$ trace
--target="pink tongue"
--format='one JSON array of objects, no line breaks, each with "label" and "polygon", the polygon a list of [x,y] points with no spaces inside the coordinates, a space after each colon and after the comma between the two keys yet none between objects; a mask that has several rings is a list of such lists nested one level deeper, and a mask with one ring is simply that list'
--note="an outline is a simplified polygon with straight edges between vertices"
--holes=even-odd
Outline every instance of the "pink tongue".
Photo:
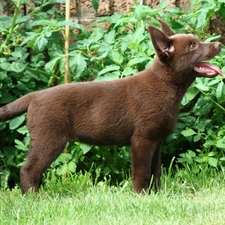
[{"label": "pink tongue", "polygon": [[220,69],[220,68],[215,65],[208,63],[204,62],[200,62],[198,63],[194,66],[194,70],[199,73],[204,73],[208,75],[213,75],[220,74],[221,76],[225,76],[221,70]]}]

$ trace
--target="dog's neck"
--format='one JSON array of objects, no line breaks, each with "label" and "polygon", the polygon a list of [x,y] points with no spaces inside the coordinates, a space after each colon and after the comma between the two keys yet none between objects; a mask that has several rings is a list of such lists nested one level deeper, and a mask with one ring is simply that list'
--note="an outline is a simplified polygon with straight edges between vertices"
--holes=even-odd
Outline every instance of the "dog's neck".
[{"label": "dog's neck", "polygon": [[[164,87],[166,87],[170,93],[171,97],[176,100],[174,103],[177,106],[174,108],[178,108],[183,97],[187,91],[187,90],[195,80],[195,76],[193,70],[191,73],[183,72],[175,74],[174,71],[173,72],[169,66],[169,68],[164,64],[155,59],[151,66],[147,69],[146,68],[146,72],[145,76],[147,77],[150,76],[154,76],[158,81],[159,83],[160,81],[166,84],[165,85]],[[161,70],[162,71],[164,72],[162,74]]]},{"label": "dog's neck", "polygon": [[[156,58],[153,62],[150,68],[148,68],[148,73],[156,77],[170,86],[177,89],[178,93],[183,96],[194,81],[195,80],[195,76],[193,71],[182,71],[175,73],[173,69],[169,66],[161,62]],[[163,73],[160,72],[163,71]]]}]

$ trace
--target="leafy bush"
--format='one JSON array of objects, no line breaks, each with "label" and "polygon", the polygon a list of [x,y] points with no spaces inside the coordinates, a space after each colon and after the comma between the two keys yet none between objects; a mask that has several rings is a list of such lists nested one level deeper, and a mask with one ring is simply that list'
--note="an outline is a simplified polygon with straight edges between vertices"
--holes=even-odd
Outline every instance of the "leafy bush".
[{"label": "leafy bush", "polygon": [[[166,8],[164,1],[155,9],[140,5],[135,6],[129,14],[123,15],[117,14],[107,17],[101,17],[94,22],[91,32],[81,25],[75,22],[65,22],[60,10],[53,8],[43,12],[43,8],[57,1],[39,1],[39,6],[33,9],[29,15],[25,16],[18,15],[16,10],[13,18],[4,16],[0,17],[0,31],[1,35],[0,48],[0,104],[5,104],[29,92],[64,83],[65,62],[64,45],[64,25],[71,25],[71,37],[73,41],[69,48],[71,82],[92,80],[94,81],[117,79],[134,74],[150,65],[154,57],[154,50],[148,33],[146,29],[149,23],[158,26],[157,16],[161,17],[173,27],[174,31],[181,33],[196,32],[203,40],[210,41],[219,37],[207,33],[207,22],[216,11],[224,16],[224,2],[220,1],[208,1],[203,3],[195,0],[195,6],[189,11],[183,12],[178,8]],[[163,164],[168,166],[173,156],[177,156],[180,164],[190,164],[194,161],[200,164],[204,163],[217,168],[223,168],[225,144],[223,119],[225,110],[224,101],[225,88],[222,77],[217,77],[213,80],[198,78],[183,99],[178,124],[174,133],[167,139],[163,149]],[[73,173],[79,170],[88,171],[92,173],[95,180],[110,176],[112,184],[120,181],[129,174],[130,166],[130,152],[128,147],[97,147],[76,142],[67,146],[68,152],[61,155],[52,165],[45,175],[50,179],[57,179],[64,174]],[[25,125],[25,116],[23,115],[9,121],[0,123],[0,166],[1,186],[6,188],[14,173],[14,166],[20,167],[24,162],[29,146],[29,134]],[[213,59],[213,63],[217,64],[224,71],[225,62],[224,49],[221,54]],[[110,24],[107,29],[103,28],[102,23]],[[73,32],[74,28],[78,32]]]}]

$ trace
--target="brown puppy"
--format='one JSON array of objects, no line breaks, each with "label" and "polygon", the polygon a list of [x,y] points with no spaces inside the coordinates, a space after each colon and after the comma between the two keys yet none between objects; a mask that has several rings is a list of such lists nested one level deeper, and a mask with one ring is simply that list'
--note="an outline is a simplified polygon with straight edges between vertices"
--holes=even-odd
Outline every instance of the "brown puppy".
[{"label": "brown puppy", "polygon": [[197,76],[208,77],[214,77],[223,73],[218,67],[201,61],[210,59],[220,52],[221,46],[219,42],[207,43],[202,43],[194,36],[183,34],[175,35],[168,25],[160,19],[162,31],[152,26],[148,27],[156,53],[156,57],[151,67],[134,76],[107,82],[90,82],[66,84],[28,94],[21,98],[0,108],[0,122],[27,112],[27,126],[31,135],[30,150],[26,164],[21,169],[21,178],[22,192],[26,193],[31,187],[37,193],[42,174],[57,157],[61,153],[67,142],[79,141],[96,145],[130,145],[132,152],[132,177],[134,188],[138,193],[148,188],[151,177],[153,178],[153,184],[158,188],[161,171],[161,146],[164,139],[173,131],[176,121],[179,105],[185,93]]}]

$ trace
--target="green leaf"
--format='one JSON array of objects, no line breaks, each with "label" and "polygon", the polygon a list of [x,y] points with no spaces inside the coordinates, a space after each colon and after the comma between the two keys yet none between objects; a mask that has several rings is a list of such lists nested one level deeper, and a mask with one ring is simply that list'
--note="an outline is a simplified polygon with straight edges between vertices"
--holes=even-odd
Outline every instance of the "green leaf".
[{"label": "green leaf", "polygon": [[144,27],[141,27],[137,28],[132,37],[133,39],[134,40],[139,42],[137,43],[140,43],[144,40],[145,36],[145,28]]},{"label": "green leaf", "polygon": [[62,175],[66,174],[68,169],[67,164],[65,164],[57,168],[57,173],[58,175]]},{"label": "green leaf", "polygon": [[194,142],[198,142],[201,138],[201,135],[198,134],[194,136],[193,140]]},{"label": "green leaf", "polygon": [[191,136],[195,134],[197,134],[194,130],[190,129],[186,129],[188,130],[184,130],[180,133],[184,136],[187,137],[187,136]]},{"label": "green leaf", "polygon": [[147,57],[144,57],[140,58],[134,58],[129,61],[127,65],[127,67],[129,67],[143,62],[149,60],[149,58]]},{"label": "green leaf", "polygon": [[12,66],[8,63],[2,60],[0,62],[0,67],[1,69],[6,71],[10,71],[10,67]]},{"label": "green leaf", "polygon": [[60,21],[58,22],[58,26],[66,26],[66,25],[70,26],[74,28],[76,28],[82,31],[82,33],[85,33],[83,34],[88,35],[88,30],[82,25],[74,21],[70,20],[68,21]]},{"label": "green leaf", "polygon": [[222,81],[219,79],[215,79],[217,78],[210,80],[207,85],[209,86],[213,86],[218,83]]},{"label": "green leaf", "polygon": [[46,36],[42,35],[38,37],[37,37],[34,43],[34,44],[38,49],[39,51],[43,51],[47,45],[48,41],[45,37]]},{"label": "green leaf", "polygon": [[217,167],[218,160],[216,158],[210,157],[208,159],[208,164],[213,167]]},{"label": "green leaf", "polygon": [[69,162],[72,158],[72,155],[69,153],[61,153],[58,158],[57,161],[64,163],[64,164]]},{"label": "green leaf", "polygon": [[138,45],[139,51],[143,53],[146,52],[147,47],[146,43],[142,42],[143,43],[140,43],[139,47]]},{"label": "green leaf", "polygon": [[17,132],[24,135],[29,133],[27,126],[24,126],[18,129],[17,128]]},{"label": "green leaf", "polygon": [[99,49],[98,47],[98,53],[99,53],[101,54],[97,57],[95,58],[101,58],[101,55],[104,55],[105,58],[107,55],[112,49],[110,46],[106,45],[101,45]]},{"label": "green leaf", "polygon": [[57,20],[52,19],[50,20],[37,20],[31,23],[31,26],[43,26],[47,27],[53,25],[51,26],[56,26],[57,24]]},{"label": "green leaf", "polygon": [[225,149],[225,141],[222,137],[222,139],[220,139],[216,142],[215,146],[218,148],[220,148]]},{"label": "green leaf", "polygon": [[187,156],[191,158],[195,158],[196,157],[196,153],[194,151],[190,150],[187,151]]},{"label": "green leaf", "polygon": [[132,67],[126,67],[122,73],[123,76],[127,76],[135,74],[138,72],[137,69],[133,69]]},{"label": "green leaf", "polygon": [[[112,170],[107,166],[108,167],[104,167],[103,171],[105,175],[111,174],[110,173]],[[117,173],[117,171],[114,172]]]},{"label": "green leaf", "polygon": [[207,22],[206,16],[207,18],[208,9],[202,9],[199,14],[197,19],[197,23],[196,28],[204,27]]},{"label": "green leaf", "polygon": [[109,53],[109,58],[116,63],[120,65],[123,61],[123,55],[118,52],[114,50],[111,50]]},{"label": "green leaf", "polygon": [[115,72],[105,74],[104,76],[99,76],[95,79],[93,80],[96,81],[108,81],[118,79],[120,78],[120,72],[119,71],[115,71]]},{"label": "green leaf", "polygon": [[218,40],[218,37],[219,39],[221,35],[215,35],[217,36],[213,36],[208,38],[204,41],[204,43],[208,43],[213,41],[214,40]]},{"label": "green leaf", "polygon": [[200,90],[205,91],[209,91],[209,87],[202,83],[198,83],[194,86],[196,87]]},{"label": "green leaf", "polygon": [[[212,146],[216,145],[216,143],[217,143],[215,139],[213,140],[208,139],[208,141],[207,139],[203,145],[204,147],[208,148]],[[224,147],[225,149],[225,145],[224,143]]]},{"label": "green leaf", "polygon": [[124,53],[127,49],[128,44],[126,42],[122,42],[120,46],[121,49],[121,53],[125,54]]},{"label": "green leaf", "polygon": [[222,80],[217,87],[216,92],[216,96],[219,101],[222,97],[225,97],[223,95],[224,83]]},{"label": "green leaf", "polygon": [[2,90],[1,93],[0,103],[3,104],[10,102],[15,99],[14,98],[14,97],[10,95],[11,94],[7,92],[9,91],[6,91]]},{"label": "green leaf", "polygon": [[[5,31],[4,32],[8,31],[8,30],[10,27],[11,21],[12,19],[13,18],[8,16],[2,15],[0,17],[0,27],[1,31]],[[2,2],[1,0],[0,2]]]},{"label": "green leaf", "polygon": [[96,10],[94,11],[97,11],[99,6],[99,0],[92,0],[92,4],[94,9]]},{"label": "green leaf", "polygon": [[134,16],[138,19],[144,19],[147,17],[145,16],[150,16],[154,10],[148,6],[144,5],[137,5],[135,8],[134,12]]},{"label": "green leaf", "polygon": [[18,89],[22,90],[26,90],[27,88],[27,86],[21,82],[19,80],[18,83],[16,86]]},{"label": "green leaf", "polygon": [[221,161],[225,161],[225,157],[221,157],[220,159]]},{"label": "green leaf", "polygon": [[12,62],[12,64],[11,64],[9,69],[11,69],[9,70],[15,72],[20,73],[24,71],[27,65],[26,63],[18,62]]},{"label": "green leaf", "polygon": [[113,71],[117,71],[121,68],[119,66],[115,65],[109,65],[111,66],[107,66],[98,73],[98,76],[100,76],[109,72]]},{"label": "green leaf", "polygon": [[222,16],[224,20],[225,18],[225,1],[223,0],[218,1],[224,3],[222,4],[221,5],[219,11],[219,12]]},{"label": "green leaf", "polygon": [[0,130],[1,130],[5,129],[6,125],[6,122],[1,122],[0,125]]},{"label": "green leaf", "polygon": [[68,169],[73,173],[77,172],[76,171],[76,165],[74,161],[72,161],[68,163]]},{"label": "green leaf", "polygon": [[26,38],[25,37],[21,43],[21,47],[22,46],[27,43],[31,41],[33,41],[37,38],[37,34],[32,32],[28,32],[26,33],[28,36]]},{"label": "green leaf", "polygon": [[22,124],[25,120],[25,115],[24,114],[22,115],[14,118],[10,121],[9,126],[10,130],[14,130]]},{"label": "green leaf", "polygon": [[86,68],[87,65],[85,59],[81,53],[79,53],[73,52],[72,56],[69,60],[70,69],[72,74],[74,74],[75,79],[76,78],[80,77],[82,73]]},{"label": "green leaf", "polygon": [[81,150],[82,148],[83,154],[85,154],[91,150],[92,147],[93,146],[88,144],[82,143],[80,145]]},{"label": "green leaf", "polygon": [[55,71],[55,69],[58,63],[61,58],[62,57],[55,57],[57,58],[53,58],[52,60],[47,63],[46,63],[45,67],[44,67],[47,72],[54,73]]},{"label": "green leaf", "polygon": [[17,59],[22,57],[23,52],[21,51],[15,51],[10,54],[15,58],[17,58]]},{"label": "green leaf", "polygon": [[208,155],[208,157],[212,157],[216,155],[216,152],[209,152]]},{"label": "green leaf", "polygon": [[102,27],[95,27],[97,28],[93,28],[93,32],[89,37],[89,39],[93,41],[93,42],[97,42],[103,37],[104,33],[104,28]]},{"label": "green leaf", "polygon": [[199,91],[196,87],[192,86],[193,87],[190,87],[188,91],[184,96],[182,100],[182,105],[186,105],[192,100],[196,97],[199,92]]},{"label": "green leaf", "polygon": [[20,150],[24,151],[28,151],[28,147],[25,145],[24,144],[24,143],[19,140],[16,139],[14,142],[16,143],[15,147]]},{"label": "green leaf", "polygon": [[[7,72],[5,71],[1,72],[0,73],[0,81],[6,81],[8,84],[7,80],[8,80]],[[9,83],[11,83],[12,82],[10,78]]]},{"label": "green leaf", "polygon": [[110,32],[105,34],[104,37],[105,42],[109,43],[113,43],[115,39],[115,30],[114,30],[110,31]]}]

